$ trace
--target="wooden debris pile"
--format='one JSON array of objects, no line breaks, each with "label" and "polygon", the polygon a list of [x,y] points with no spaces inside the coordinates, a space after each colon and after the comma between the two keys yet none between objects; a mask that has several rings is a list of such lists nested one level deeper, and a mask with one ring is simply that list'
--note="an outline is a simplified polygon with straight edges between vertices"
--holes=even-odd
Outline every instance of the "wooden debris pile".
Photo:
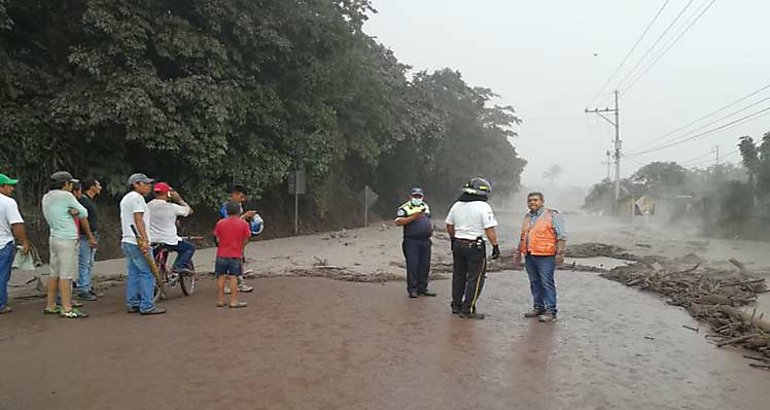
[{"label": "wooden debris pile", "polygon": [[568,246],[566,250],[566,257],[575,258],[607,257],[624,260],[634,261],[638,260],[638,257],[628,252],[623,248],[618,246],[594,242],[588,242]]},{"label": "wooden debris pile", "polygon": [[630,266],[619,267],[601,275],[606,278],[643,290],[654,292],[664,295],[668,304],[685,307],[693,317],[709,324],[714,333],[710,338],[714,339],[719,347],[731,345],[737,345],[756,351],[758,355],[747,355],[746,357],[753,360],[752,366],[770,370],[770,321],[766,320],[762,314],[748,313],[748,305],[756,301],[758,295],[768,291],[765,279],[752,276],[739,261],[731,260],[738,270],[728,271],[706,267],[691,254],[686,257],[673,260],[658,257],[653,260],[646,259]]}]

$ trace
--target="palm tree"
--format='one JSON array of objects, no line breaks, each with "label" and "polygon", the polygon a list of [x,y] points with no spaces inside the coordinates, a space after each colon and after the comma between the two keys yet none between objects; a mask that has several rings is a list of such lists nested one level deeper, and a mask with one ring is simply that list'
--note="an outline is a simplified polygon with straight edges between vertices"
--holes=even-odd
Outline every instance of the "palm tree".
[{"label": "palm tree", "polygon": [[547,180],[552,184],[553,184],[556,179],[563,173],[563,169],[560,165],[556,164],[551,166],[548,170],[543,173],[542,177]]}]

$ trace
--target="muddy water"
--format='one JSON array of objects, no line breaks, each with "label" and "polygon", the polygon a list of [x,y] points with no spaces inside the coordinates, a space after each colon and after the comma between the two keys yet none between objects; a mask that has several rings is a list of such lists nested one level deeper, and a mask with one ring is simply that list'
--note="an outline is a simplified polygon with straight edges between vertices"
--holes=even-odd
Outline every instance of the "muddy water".
[{"label": "muddy water", "polygon": [[111,290],[104,301],[91,306],[92,319],[72,322],[40,316],[40,302],[18,305],[15,313],[0,317],[0,361],[4,378],[0,384],[0,409],[72,408],[77,409],[200,408],[295,409],[768,409],[770,373],[750,368],[738,352],[714,348],[701,334],[682,328],[682,324],[695,325],[688,315],[650,296],[591,274],[568,272],[560,275],[561,321],[548,325],[520,319],[520,313],[530,307],[526,277],[521,273],[490,274],[479,308],[490,316],[479,323],[457,318],[448,313],[449,281],[434,282],[439,298],[406,299],[403,283],[362,284],[316,279],[265,279],[254,282],[258,291],[244,297],[250,304],[247,309],[234,311],[214,307],[212,282],[206,280],[196,296],[166,301],[167,316],[140,317],[123,313],[118,289]]}]

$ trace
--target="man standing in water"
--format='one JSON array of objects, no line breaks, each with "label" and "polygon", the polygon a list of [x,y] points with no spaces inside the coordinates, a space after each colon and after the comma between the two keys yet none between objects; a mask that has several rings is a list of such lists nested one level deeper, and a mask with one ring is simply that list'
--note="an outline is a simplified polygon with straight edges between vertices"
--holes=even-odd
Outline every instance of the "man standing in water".
[{"label": "man standing in water", "polygon": [[558,212],[544,207],[544,195],[539,192],[531,192],[527,198],[527,204],[530,211],[525,216],[522,226],[519,245],[515,253],[515,262],[520,265],[523,254],[525,258],[525,267],[529,278],[533,302],[533,310],[524,314],[526,318],[539,318],[540,322],[554,322],[557,318],[557,295],[554,275],[556,266],[563,263],[566,244],[566,233],[563,220]]},{"label": "man standing in water", "polygon": [[487,201],[492,191],[490,183],[482,178],[472,178],[463,188],[463,193],[451,208],[446,219],[446,228],[451,240],[453,256],[452,298],[451,307],[453,314],[458,314],[462,317],[479,320],[484,319],[485,315],[476,311],[476,305],[484,284],[487,258],[486,251],[486,241],[490,242],[493,248],[491,258],[496,259],[501,255],[495,229],[498,224],[492,210]]}]

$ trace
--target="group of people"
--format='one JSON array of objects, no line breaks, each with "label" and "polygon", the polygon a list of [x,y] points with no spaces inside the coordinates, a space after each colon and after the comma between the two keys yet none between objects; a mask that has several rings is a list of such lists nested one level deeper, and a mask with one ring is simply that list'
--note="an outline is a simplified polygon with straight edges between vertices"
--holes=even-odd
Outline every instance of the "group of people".
[{"label": "group of people", "polygon": [[[92,288],[91,275],[99,242],[98,221],[95,198],[102,192],[101,182],[91,177],[81,181],[65,170],[50,175],[50,189],[42,198],[43,215],[49,227],[50,276],[47,285],[46,306],[43,312],[69,318],[83,318],[89,316],[81,309],[83,301],[97,301],[102,295]],[[190,216],[194,210],[168,183],[156,181],[141,173],[135,173],[128,178],[129,192],[120,200],[121,247],[127,262],[126,299],[127,312],[143,315],[164,314],[166,310],[155,305],[154,292],[156,284],[152,269],[152,245],[162,246],[178,254],[171,269],[173,275],[194,275],[190,267],[196,246],[178,236],[177,230],[178,218]],[[236,185],[231,188],[230,199],[222,207],[223,218],[217,223],[214,234],[218,244],[215,272],[218,278],[218,306],[245,307],[246,303],[238,300],[238,293],[253,291],[252,287],[243,282],[244,249],[251,236],[261,234],[263,223],[256,211],[244,211],[242,205],[247,200],[247,190],[242,186]],[[8,305],[7,286],[19,242],[22,253],[27,254],[31,248],[16,201],[11,197],[19,181],[0,173],[0,273],[0,314],[12,312]],[[225,304],[225,294],[231,294],[229,304]]]},{"label": "group of people", "polygon": [[[450,209],[446,218],[446,230],[450,238],[453,261],[451,312],[463,318],[484,319],[485,315],[476,311],[476,306],[485,281],[487,264],[487,244],[491,245],[490,259],[497,259],[501,255],[496,230],[498,223],[488,200],[492,192],[491,184],[483,178],[473,178],[464,185],[460,196]],[[555,210],[545,208],[543,193],[533,192],[527,195],[528,212],[525,216],[513,258],[517,264],[524,263],[529,279],[534,308],[523,316],[527,318],[537,318],[542,322],[554,322],[557,318],[557,296],[554,276],[557,265],[563,263],[566,243],[566,233],[561,215]],[[428,289],[430,267],[433,226],[429,207],[425,201],[423,188],[412,188],[409,200],[398,208],[395,221],[396,225],[403,227],[403,250],[406,261],[407,279],[407,292],[410,299],[425,296],[434,297],[436,293]]]},{"label": "group of people", "polygon": [[[91,275],[99,239],[95,199],[103,188],[98,180],[88,178],[81,182],[65,170],[51,174],[51,188],[42,198],[43,215],[49,226],[50,276],[48,282],[45,314],[55,314],[70,318],[88,317],[79,301],[96,301],[101,295],[92,288]],[[128,177],[129,192],[120,200],[121,246],[127,262],[126,297],[127,312],[145,315],[163,314],[167,311],[154,303],[155,278],[152,272],[152,243],[178,253],[171,272],[176,275],[194,274],[189,267],[196,247],[178,236],[177,229],[178,218],[190,216],[194,211],[168,183],[155,181],[140,172]],[[498,223],[488,200],[492,192],[491,184],[483,178],[473,178],[464,185],[460,196],[450,209],[445,221],[451,244],[453,266],[451,312],[463,318],[484,319],[485,315],[477,311],[477,304],[485,282],[487,263],[487,247],[491,245],[490,259],[498,259],[501,255],[496,230]],[[525,216],[513,258],[518,265],[523,262],[529,278],[533,309],[523,315],[528,318],[537,318],[542,322],[554,322],[557,317],[557,297],[554,277],[556,266],[563,263],[566,239],[563,219],[557,211],[545,207],[543,193],[533,192],[527,196],[528,212]],[[239,293],[254,290],[243,282],[244,249],[252,236],[261,233],[262,221],[255,211],[243,211],[248,191],[242,186],[236,184],[230,191],[230,199],[220,208],[221,217],[213,231],[217,244],[215,267],[218,307],[242,308],[248,306],[237,298]],[[436,293],[428,288],[433,228],[431,213],[422,188],[412,188],[408,201],[398,208],[395,223],[403,228],[402,248],[406,260],[407,292],[410,298],[435,297]],[[31,248],[17,204],[11,197],[18,181],[0,173],[0,310],[0,314],[8,313],[7,285],[18,242],[20,251],[27,254]],[[225,301],[225,294],[230,294],[229,302]],[[73,288],[78,291],[73,299]]]},{"label": "group of people", "polygon": [[[120,201],[120,215],[122,231],[121,246],[127,260],[127,271],[126,300],[128,312],[143,315],[154,315],[166,313],[166,309],[156,306],[154,302],[155,281],[148,256],[152,251],[149,244],[156,243],[178,253],[172,268],[172,274],[181,275],[196,274],[189,268],[196,248],[193,244],[180,238],[177,232],[177,221],[179,217],[187,217],[194,211],[171,186],[164,182],[156,182],[140,172],[130,176],[128,180],[131,190]],[[217,223],[213,232],[217,243],[215,267],[218,289],[217,307],[244,308],[246,303],[238,300],[239,292],[250,292],[254,289],[243,281],[244,250],[252,235],[258,235],[262,230],[262,220],[254,210],[244,211],[242,204],[247,200],[247,189],[240,185],[234,185],[230,191],[230,200],[222,206],[223,218]],[[144,198],[152,191],[153,199],[147,203]],[[225,294],[230,294],[230,303],[225,303]]]}]

